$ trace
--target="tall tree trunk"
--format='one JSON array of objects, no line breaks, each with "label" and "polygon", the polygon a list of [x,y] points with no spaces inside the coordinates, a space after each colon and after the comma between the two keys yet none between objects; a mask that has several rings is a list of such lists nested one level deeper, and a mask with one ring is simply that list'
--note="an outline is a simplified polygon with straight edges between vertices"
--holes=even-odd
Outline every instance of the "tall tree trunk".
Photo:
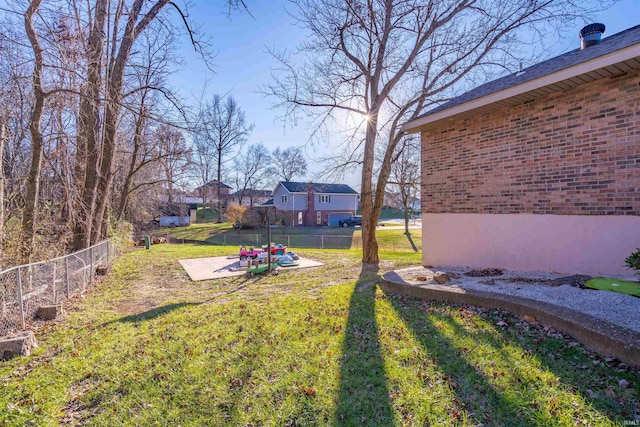
[{"label": "tall tree trunk", "polygon": [[408,209],[405,208],[404,215],[405,232],[405,236],[409,234],[409,224],[410,218],[409,214]]},{"label": "tall tree trunk", "polygon": [[365,140],[365,147],[362,166],[361,197],[363,255],[362,262],[365,267],[369,265],[375,265],[379,264],[378,247],[376,236],[376,225],[379,214],[375,214],[372,184],[373,177],[374,153],[377,128],[378,111],[370,114],[368,119]]},{"label": "tall tree trunk", "polygon": [[91,243],[92,221],[96,211],[96,193],[98,181],[98,171],[100,159],[99,150],[100,128],[100,95],[102,87],[102,60],[104,48],[105,31],[108,0],[96,0],[93,24],[91,28],[86,49],[87,61],[87,80],[81,89],[81,94],[77,144],[77,156],[75,172],[77,182],[83,182],[82,195],[78,198],[78,202],[74,232],[74,248],[78,250],[89,247]]},{"label": "tall tree trunk", "polygon": [[43,51],[38,39],[33,23],[33,16],[37,13],[42,0],[35,0],[29,5],[24,18],[25,28],[34,53],[33,89],[34,95],[34,103],[31,115],[29,127],[32,145],[30,170],[27,178],[25,202],[22,225],[23,235],[23,256],[26,261],[30,261],[35,243],[36,225],[36,214],[37,210],[43,149],[43,139],[41,125],[45,96],[42,86],[42,81],[44,64]]},{"label": "tall tree trunk", "polygon": [[158,0],[150,10],[144,16],[138,24],[137,20],[145,0],[135,0],[129,12],[126,25],[116,57],[108,72],[107,90],[108,98],[106,103],[101,165],[97,189],[96,213],[93,218],[93,224],[91,232],[91,240],[94,244],[100,239],[106,237],[106,231],[103,226],[105,223],[107,207],[110,199],[117,145],[116,134],[121,101],[125,67],[128,60],[134,43],[137,38],[170,0]]},{"label": "tall tree trunk", "polygon": [[221,180],[222,173],[221,175],[221,165],[222,149],[220,148],[218,149],[217,164],[217,184],[216,195],[217,201],[216,203],[218,212],[217,217],[218,215],[217,223],[223,223],[222,216],[222,211],[221,188],[222,183]]},{"label": "tall tree trunk", "polygon": [[[139,113],[138,119],[136,120],[135,131],[133,141],[133,150],[127,174],[123,186],[117,213],[118,219],[123,219],[127,205],[131,184],[133,180],[133,177],[137,170],[136,163],[141,144],[142,130],[144,123],[144,106],[142,103]],[[169,199],[171,203],[171,195]]]}]

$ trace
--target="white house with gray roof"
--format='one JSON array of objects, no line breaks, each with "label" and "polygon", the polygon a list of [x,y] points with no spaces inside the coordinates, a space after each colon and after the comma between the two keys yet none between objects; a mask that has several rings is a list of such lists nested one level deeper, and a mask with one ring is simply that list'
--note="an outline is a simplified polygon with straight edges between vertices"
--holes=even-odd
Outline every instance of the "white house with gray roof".
[{"label": "white house with gray roof", "polygon": [[328,225],[337,226],[340,219],[344,219],[354,215],[359,207],[359,194],[347,184],[341,184],[298,182],[290,182],[280,181],[273,192],[273,203],[279,218],[283,220],[286,225],[299,226],[315,226]]}]

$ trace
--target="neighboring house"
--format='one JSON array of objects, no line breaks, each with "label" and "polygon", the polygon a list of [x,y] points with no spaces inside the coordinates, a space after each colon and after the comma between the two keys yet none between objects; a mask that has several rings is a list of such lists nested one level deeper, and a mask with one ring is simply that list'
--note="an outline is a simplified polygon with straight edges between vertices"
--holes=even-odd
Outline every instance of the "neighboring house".
[{"label": "neighboring house", "polygon": [[204,185],[196,188],[195,191],[196,194],[202,194],[206,192],[206,194],[215,195],[217,194],[217,189],[220,185],[220,192],[221,196],[226,196],[230,194],[232,187],[224,183],[220,183],[216,180],[211,180]]},{"label": "neighboring house", "polygon": [[228,203],[234,203],[249,207],[263,204],[272,198],[272,190],[264,190],[246,189],[237,191],[229,195]]},{"label": "neighboring house", "polygon": [[220,183],[216,180],[211,180],[204,185],[196,188],[194,193],[202,197],[206,205],[213,207],[217,207],[217,203],[216,200],[218,187],[220,187],[220,200],[223,213],[229,203],[230,191],[232,187],[224,183]]},{"label": "neighboring house", "polygon": [[538,270],[592,274],[632,274],[625,266],[625,259],[640,243],[640,25],[599,41],[602,24],[593,24],[582,29],[584,49],[577,49],[476,88],[404,125],[403,130],[413,133],[421,131],[422,161],[423,264],[480,267],[501,267],[518,270]]},{"label": "neighboring house", "polygon": [[308,183],[298,182],[283,182],[277,184],[273,192],[273,203],[277,211],[278,219],[283,221],[286,225],[299,226],[307,226],[328,225],[337,226],[339,220],[355,215],[359,205],[359,194],[347,184]]}]

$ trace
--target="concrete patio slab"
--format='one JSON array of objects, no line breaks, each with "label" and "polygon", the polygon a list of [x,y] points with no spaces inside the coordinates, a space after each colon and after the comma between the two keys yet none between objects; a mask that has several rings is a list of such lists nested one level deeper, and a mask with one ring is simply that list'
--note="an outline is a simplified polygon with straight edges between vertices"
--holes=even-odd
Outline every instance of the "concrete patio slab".
[{"label": "concrete patio slab", "polygon": [[[242,275],[246,273],[246,268],[241,268],[238,256],[221,256],[217,257],[212,257],[192,259],[178,260],[193,281],[197,281],[215,279]],[[284,267],[281,269],[294,269],[315,267],[325,265],[320,262],[300,257],[298,266]]]}]

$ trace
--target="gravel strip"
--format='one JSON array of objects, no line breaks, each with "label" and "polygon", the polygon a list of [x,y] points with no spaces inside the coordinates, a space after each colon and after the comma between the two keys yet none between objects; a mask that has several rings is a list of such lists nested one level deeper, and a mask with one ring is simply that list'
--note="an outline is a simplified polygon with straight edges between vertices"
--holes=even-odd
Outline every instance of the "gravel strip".
[{"label": "gravel strip", "polygon": [[[455,276],[449,284],[443,285],[468,290],[473,290],[498,293],[522,297],[564,307],[568,307],[576,311],[640,332],[640,298],[613,292],[579,288],[571,285],[552,286],[533,283],[511,282],[502,279],[517,278],[537,279],[542,282],[559,278],[567,275],[544,272],[520,272],[505,270],[502,276],[480,277],[474,277],[464,276],[470,269],[461,269],[457,267],[443,267],[431,269],[419,267],[397,271],[407,282],[419,284],[438,284],[432,278],[436,272],[453,273]],[[622,280],[637,280],[637,277],[616,277]],[[415,278],[424,276],[428,281],[419,281]],[[480,282],[492,282],[491,278],[495,284],[484,284]]]}]

